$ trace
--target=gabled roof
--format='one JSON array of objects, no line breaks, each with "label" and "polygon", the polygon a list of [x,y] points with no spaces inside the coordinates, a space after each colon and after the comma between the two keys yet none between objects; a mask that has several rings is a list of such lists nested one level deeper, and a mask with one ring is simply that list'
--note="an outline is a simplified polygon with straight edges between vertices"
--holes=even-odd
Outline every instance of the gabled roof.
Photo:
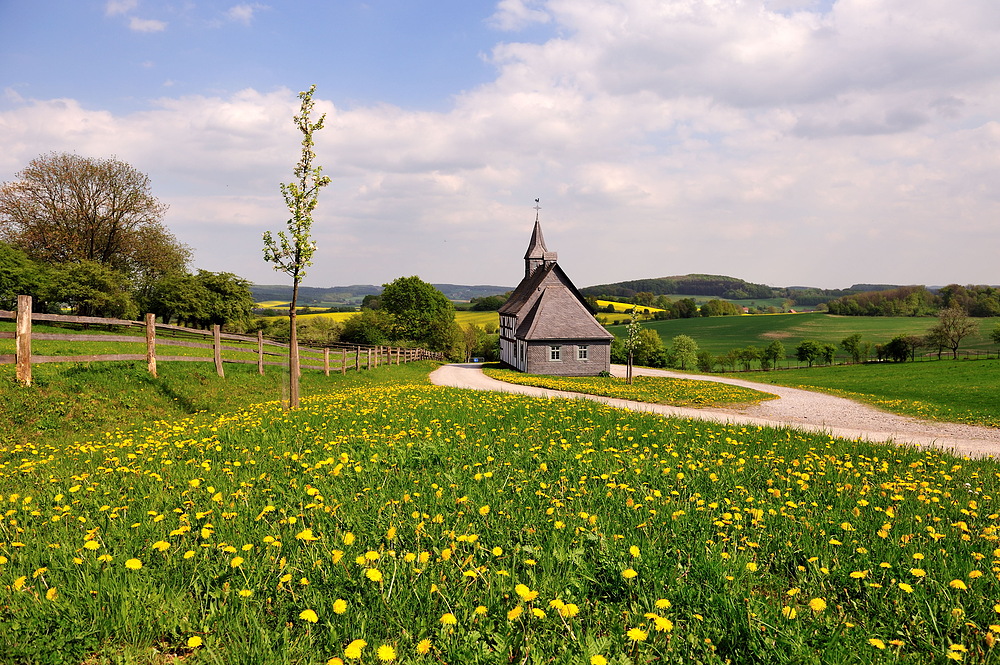
[{"label": "gabled roof", "polygon": [[546,284],[532,307],[520,323],[515,333],[516,337],[527,340],[594,339],[612,339],[613,335],[600,325],[582,302],[563,284]]},{"label": "gabled roof", "polygon": [[500,315],[515,315],[520,319],[515,334],[518,338],[539,340],[568,338],[581,339],[612,339],[613,335],[596,321],[584,298],[557,264],[553,263],[536,269],[530,276],[522,279],[509,298],[499,310]]}]

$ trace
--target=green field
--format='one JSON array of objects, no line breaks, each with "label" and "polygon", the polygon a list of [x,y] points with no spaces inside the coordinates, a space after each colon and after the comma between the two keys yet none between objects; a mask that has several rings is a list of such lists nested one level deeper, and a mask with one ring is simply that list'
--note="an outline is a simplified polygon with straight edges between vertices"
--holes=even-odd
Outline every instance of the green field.
[{"label": "green field", "polygon": [[[732,349],[751,345],[763,347],[776,339],[782,342],[789,356],[793,356],[795,347],[806,338],[839,346],[841,340],[855,333],[861,333],[863,340],[882,343],[897,335],[923,334],[937,322],[933,317],[854,317],[838,316],[822,313],[789,314],[707,317],[644,322],[642,327],[656,330],[667,345],[674,336],[682,334],[692,337],[702,349],[707,349],[718,356]],[[996,350],[996,345],[989,340],[988,333],[1000,322],[998,318],[979,319],[982,336],[962,343],[962,349]],[[608,329],[621,338],[625,333],[625,326],[613,326]]]},{"label": "green field", "polygon": [[628,413],[583,400],[551,400],[435,387],[395,366],[370,373],[380,379],[306,398],[302,409],[285,413],[276,402],[247,406],[231,413],[142,422],[136,411],[136,427],[62,442],[44,437],[0,447],[0,662],[21,663],[467,663],[798,663],[995,662],[1000,622],[1000,517],[995,508],[1000,482],[998,463],[765,428],[728,426]]},{"label": "green field", "polygon": [[820,390],[862,401],[885,410],[926,419],[1000,427],[1000,359],[971,361],[951,361],[912,363],[878,363],[793,370],[734,374],[730,376],[766,383]]}]

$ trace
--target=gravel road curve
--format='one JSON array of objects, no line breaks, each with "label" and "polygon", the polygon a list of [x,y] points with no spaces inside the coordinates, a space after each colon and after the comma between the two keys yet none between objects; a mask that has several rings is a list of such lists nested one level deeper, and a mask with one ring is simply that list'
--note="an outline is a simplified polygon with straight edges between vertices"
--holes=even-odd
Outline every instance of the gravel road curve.
[{"label": "gravel road curve", "polygon": [[[503,391],[540,397],[585,398],[617,407],[669,416],[700,419],[723,423],[782,427],[787,426],[849,439],[859,439],[923,447],[932,446],[970,457],[1000,457],[1000,429],[922,420],[888,413],[851,400],[821,393],[730,378],[686,375],[665,370],[635,368],[635,375],[642,375],[707,380],[746,387],[777,395],[779,399],[770,400],[743,408],[709,408],[701,409],[667,406],[505,383],[485,376],[479,364],[453,364],[440,367],[429,376],[432,384],[479,390]],[[612,365],[612,374],[624,376],[625,366]]]}]

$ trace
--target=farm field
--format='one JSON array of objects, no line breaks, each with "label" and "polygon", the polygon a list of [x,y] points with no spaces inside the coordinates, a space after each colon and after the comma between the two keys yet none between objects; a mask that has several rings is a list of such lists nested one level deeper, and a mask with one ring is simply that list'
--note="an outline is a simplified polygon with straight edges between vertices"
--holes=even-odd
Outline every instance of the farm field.
[{"label": "farm field", "polygon": [[[794,355],[794,348],[806,338],[839,346],[841,340],[855,333],[861,334],[864,341],[885,342],[900,334],[923,334],[937,322],[933,317],[848,317],[818,313],[811,313],[709,317],[644,322],[642,327],[655,330],[667,344],[676,335],[684,334],[693,337],[700,347],[718,355],[733,349],[753,345],[762,347],[776,339],[781,341],[789,355]],[[962,349],[997,349],[989,339],[988,334],[1000,320],[996,318],[978,319],[982,336],[963,342]],[[625,326],[613,326],[608,329],[619,337],[625,336]]]},{"label": "farm field", "polygon": [[772,384],[799,387],[833,393],[870,404],[884,410],[925,419],[1000,427],[1000,360],[946,360],[931,362],[883,363],[822,367],[807,369],[728,374],[732,377]]},{"label": "farm field", "polygon": [[844,662],[993,662],[1000,625],[1000,515],[995,510],[1000,464],[767,428],[733,427],[627,413],[589,402],[463,391],[425,385],[428,364],[417,378],[410,367],[373,370],[369,383],[306,398],[303,408],[287,413],[275,402],[249,405],[227,414],[174,418],[60,443],[44,439],[0,446],[0,662],[46,663],[163,662],[167,654],[187,662],[304,663],[352,662],[453,663]]},{"label": "farm field", "polygon": [[[495,327],[499,327],[499,317],[497,312],[461,311],[455,311],[455,319],[458,324],[464,326],[470,324],[482,327],[490,326]],[[301,322],[305,322],[315,317],[330,318],[341,323],[358,314],[357,312],[337,312],[333,313],[300,314],[297,318]],[[262,317],[266,320],[279,320],[286,317]]]}]

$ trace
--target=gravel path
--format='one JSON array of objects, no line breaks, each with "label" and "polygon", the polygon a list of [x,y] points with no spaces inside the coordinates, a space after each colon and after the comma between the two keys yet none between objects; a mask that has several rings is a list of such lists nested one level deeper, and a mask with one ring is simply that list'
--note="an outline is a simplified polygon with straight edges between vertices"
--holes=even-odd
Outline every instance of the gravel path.
[{"label": "gravel path", "polygon": [[[699,376],[695,378],[746,387],[778,395],[777,399],[739,409],[711,408],[701,409],[667,406],[524,386],[498,381],[484,375],[480,364],[451,364],[437,369],[430,376],[431,382],[438,385],[481,390],[502,391],[542,397],[587,398],[616,407],[665,415],[727,423],[782,427],[787,426],[849,439],[857,439],[919,446],[933,446],[971,457],[1000,457],[1000,429],[922,420],[888,413],[851,400],[821,393],[736,379]],[[635,374],[692,379],[690,375],[655,369],[635,368]],[[618,376],[624,376],[625,366],[614,365],[611,372]]]}]

